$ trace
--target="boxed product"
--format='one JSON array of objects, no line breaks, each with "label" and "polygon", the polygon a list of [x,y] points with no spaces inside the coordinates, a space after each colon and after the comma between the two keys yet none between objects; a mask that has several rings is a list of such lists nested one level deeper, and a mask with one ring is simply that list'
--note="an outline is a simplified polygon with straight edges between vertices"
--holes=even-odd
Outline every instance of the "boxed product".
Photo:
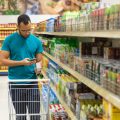
[{"label": "boxed product", "polygon": [[80,115],[80,119],[83,120],[102,120],[103,111],[103,107],[100,100],[92,99],[88,99],[82,100],[81,98],[80,102],[81,108]]},{"label": "boxed product", "polygon": [[61,104],[54,104],[49,106],[50,110],[50,120],[56,120],[61,119],[59,120],[63,119],[61,120],[65,119],[63,120],[69,120],[68,114],[66,113],[64,108],[63,108]]},{"label": "boxed product", "polygon": [[47,20],[46,25],[46,31],[49,32],[54,32],[54,30],[55,18],[51,18]]},{"label": "boxed product", "polygon": [[84,59],[83,57],[83,59],[79,57],[75,56],[74,59],[74,67],[75,71],[76,71],[82,74],[85,74],[86,67],[90,64],[91,60],[89,59]]},{"label": "boxed product", "polygon": [[117,108],[107,101],[105,100],[103,100],[103,107],[104,111],[103,120],[120,120],[120,109]]}]

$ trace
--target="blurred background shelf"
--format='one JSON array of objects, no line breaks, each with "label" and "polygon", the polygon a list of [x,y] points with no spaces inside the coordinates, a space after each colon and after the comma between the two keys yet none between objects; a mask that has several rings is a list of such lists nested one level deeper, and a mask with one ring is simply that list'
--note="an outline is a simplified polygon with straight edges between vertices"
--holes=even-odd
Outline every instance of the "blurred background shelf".
[{"label": "blurred background shelf", "polygon": [[8,70],[0,70],[0,76],[7,76],[8,74]]},{"label": "blurred background shelf", "polygon": [[0,28],[0,32],[2,30],[8,30],[6,31],[11,30],[16,30],[18,28],[11,28],[7,27],[9,28]]}]

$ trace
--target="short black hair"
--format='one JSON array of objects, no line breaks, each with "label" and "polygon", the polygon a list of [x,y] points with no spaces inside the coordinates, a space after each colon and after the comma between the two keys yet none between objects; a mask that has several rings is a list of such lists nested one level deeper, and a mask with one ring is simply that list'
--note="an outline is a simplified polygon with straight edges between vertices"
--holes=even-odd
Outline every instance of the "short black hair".
[{"label": "short black hair", "polygon": [[25,25],[29,23],[30,21],[31,23],[30,17],[28,15],[24,14],[23,14],[19,16],[17,20],[18,25],[20,25],[20,23],[24,23]]}]

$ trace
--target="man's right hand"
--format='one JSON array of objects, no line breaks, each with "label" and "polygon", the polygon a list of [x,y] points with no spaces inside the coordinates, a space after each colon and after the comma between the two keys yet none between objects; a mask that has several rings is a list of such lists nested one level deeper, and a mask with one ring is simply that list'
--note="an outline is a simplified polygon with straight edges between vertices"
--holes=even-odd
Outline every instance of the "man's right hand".
[{"label": "man's right hand", "polygon": [[28,66],[36,63],[36,60],[30,61],[29,62],[29,58],[26,58],[21,61],[23,65],[24,65]]}]

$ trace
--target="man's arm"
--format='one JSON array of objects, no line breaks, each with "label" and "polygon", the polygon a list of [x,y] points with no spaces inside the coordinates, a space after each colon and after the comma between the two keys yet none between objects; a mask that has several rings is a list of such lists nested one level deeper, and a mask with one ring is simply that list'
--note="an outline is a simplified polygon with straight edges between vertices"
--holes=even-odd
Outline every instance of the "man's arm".
[{"label": "man's arm", "polygon": [[1,61],[2,65],[7,66],[15,66],[28,65],[35,64],[36,61],[28,61],[29,58],[26,58],[20,61],[16,61],[12,60],[9,59],[10,54],[9,51],[4,51],[3,49],[0,53],[0,63]]},{"label": "man's arm", "polygon": [[41,62],[42,60],[42,53],[38,53],[37,55],[36,53],[36,60],[37,58],[36,62]]}]

